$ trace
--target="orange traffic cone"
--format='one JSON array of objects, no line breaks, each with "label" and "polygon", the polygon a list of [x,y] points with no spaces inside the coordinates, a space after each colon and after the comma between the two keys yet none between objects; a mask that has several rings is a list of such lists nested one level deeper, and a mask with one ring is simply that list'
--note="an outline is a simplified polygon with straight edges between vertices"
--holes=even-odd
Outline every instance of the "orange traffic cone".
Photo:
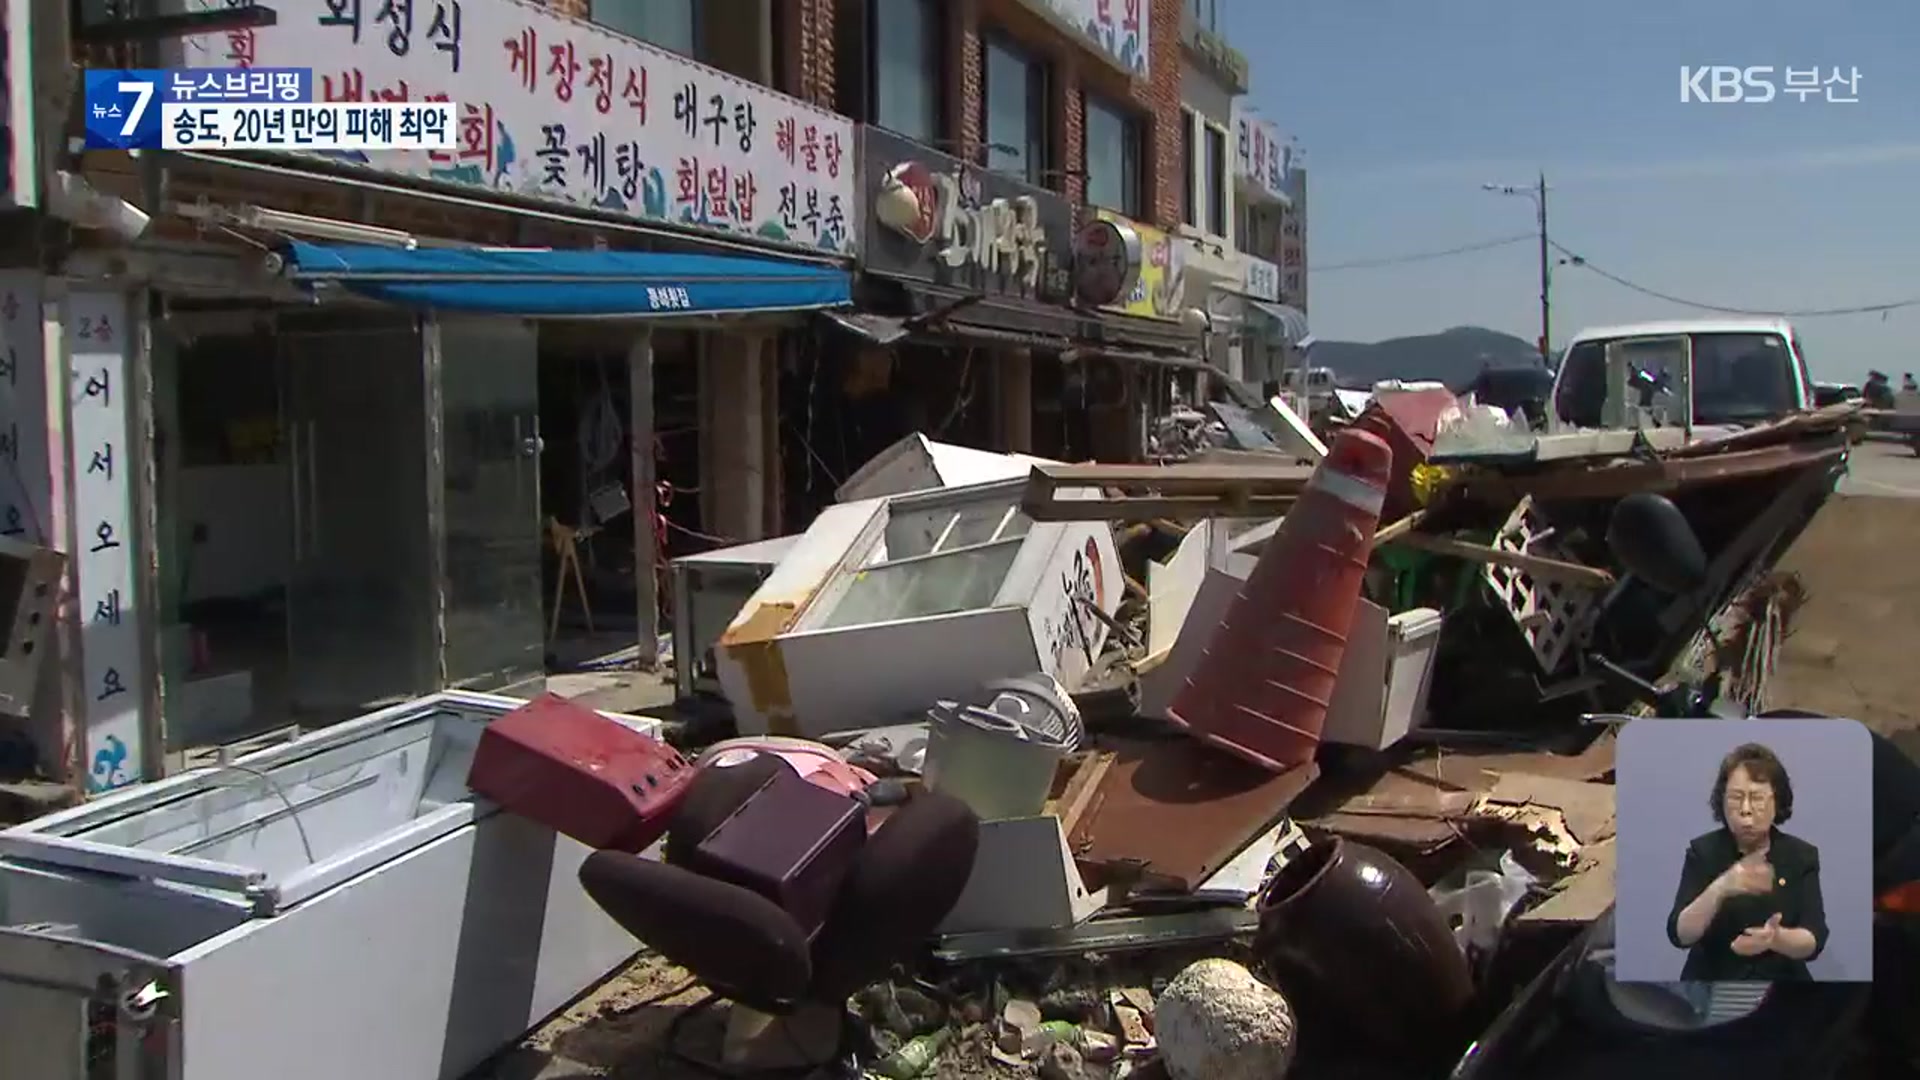
[{"label": "orange traffic cone", "polygon": [[1393,452],[1386,442],[1366,430],[1347,428],[1339,433],[1302,494],[1264,548],[1257,563],[1170,709],[1170,718],[1198,738],[1275,772],[1312,760],[1337,680],[1392,471]]}]

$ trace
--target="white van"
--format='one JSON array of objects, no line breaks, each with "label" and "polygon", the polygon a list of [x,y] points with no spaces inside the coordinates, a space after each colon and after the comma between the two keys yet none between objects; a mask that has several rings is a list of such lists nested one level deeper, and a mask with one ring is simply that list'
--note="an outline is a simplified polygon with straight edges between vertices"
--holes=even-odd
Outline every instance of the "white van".
[{"label": "white van", "polygon": [[1564,351],[1554,383],[1549,420],[1552,430],[1637,427],[1647,424],[1699,427],[1741,427],[1766,422],[1813,406],[1814,392],[1801,342],[1789,321],[1767,317],[1726,317],[1709,319],[1643,323],[1583,330]]}]

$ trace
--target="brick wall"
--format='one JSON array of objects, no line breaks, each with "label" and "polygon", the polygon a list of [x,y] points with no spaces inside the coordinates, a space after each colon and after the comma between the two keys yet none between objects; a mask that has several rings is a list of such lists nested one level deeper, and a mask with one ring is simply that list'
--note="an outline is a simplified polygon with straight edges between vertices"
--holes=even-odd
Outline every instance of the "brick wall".
[{"label": "brick wall", "polygon": [[834,0],[771,0],[772,4],[782,6],[782,13],[775,22],[780,29],[777,46],[789,50],[787,61],[781,67],[790,75],[786,81],[791,85],[779,87],[785,92],[824,108],[833,109],[835,81]]},{"label": "brick wall", "polygon": [[1147,0],[1151,8],[1151,36],[1149,44],[1149,79],[1136,86],[1136,97],[1151,114],[1145,149],[1148,175],[1145,179],[1146,200],[1155,218],[1153,223],[1167,229],[1177,229],[1183,216],[1179,178],[1182,162],[1180,135],[1183,62],[1180,40],[1183,5],[1181,0]]},{"label": "brick wall", "polygon": [[[1144,138],[1143,219],[1165,228],[1177,228],[1182,212],[1177,176],[1180,168],[1181,53],[1180,38],[1182,0],[1146,0],[1149,37],[1148,78],[1130,81],[1101,60],[1084,54],[1085,45],[1074,42],[1011,0],[982,0],[984,14],[1053,64],[1055,86],[1050,105],[1051,123],[1058,136],[1057,187],[1077,206],[1084,200],[1084,90],[1139,107]],[[978,119],[981,88],[979,17],[959,10],[971,2],[952,5],[949,57],[959,65],[960,115],[964,123],[955,127],[956,142],[971,148],[982,138]]]},{"label": "brick wall", "polygon": [[[783,53],[775,68],[788,74],[779,90],[826,108],[832,108],[834,79],[833,0],[768,0],[773,22],[774,47]],[[591,19],[592,0],[535,0],[552,10],[576,18]]]}]

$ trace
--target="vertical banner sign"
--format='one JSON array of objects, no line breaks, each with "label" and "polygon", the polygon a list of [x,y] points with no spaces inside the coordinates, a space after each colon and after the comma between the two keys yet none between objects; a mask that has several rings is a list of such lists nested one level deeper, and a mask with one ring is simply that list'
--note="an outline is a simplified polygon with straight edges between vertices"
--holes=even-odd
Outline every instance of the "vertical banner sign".
[{"label": "vertical banner sign", "polygon": [[43,276],[32,272],[0,272],[0,535],[44,546],[57,546],[50,535],[54,520],[48,452],[47,391],[43,357],[44,335],[42,314]]},{"label": "vertical banner sign", "polygon": [[140,780],[140,687],[144,685],[139,630],[133,607],[135,576],[129,448],[130,385],[128,377],[129,305],[125,294],[75,291],[70,297],[65,315],[65,345],[70,359],[69,430],[74,497],[73,524],[78,595],[77,609],[82,628],[86,746],[89,790],[98,794]]}]

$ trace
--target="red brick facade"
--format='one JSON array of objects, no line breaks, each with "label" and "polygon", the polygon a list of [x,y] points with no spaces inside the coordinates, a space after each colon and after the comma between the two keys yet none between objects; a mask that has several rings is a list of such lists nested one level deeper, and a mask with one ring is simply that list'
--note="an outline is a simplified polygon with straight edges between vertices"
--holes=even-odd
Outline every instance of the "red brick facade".
[{"label": "red brick facade", "polygon": [[1178,130],[1181,112],[1180,0],[1143,0],[1149,22],[1149,78],[1129,81],[1088,51],[1087,45],[1062,33],[1017,0],[949,0],[947,14],[944,83],[961,91],[949,97],[946,116],[951,153],[973,158],[981,141],[982,27],[989,26],[1008,35],[1052,65],[1053,85],[1049,107],[1051,129],[1057,134],[1054,186],[1078,206],[1083,201],[1084,89],[1139,106],[1145,140],[1143,188],[1146,222],[1168,228],[1177,227],[1181,211],[1178,187],[1173,182],[1180,169]]},{"label": "red brick facade", "polygon": [[[1142,0],[1149,20],[1149,77],[1130,81],[1090,51],[1090,45],[1061,31],[1026,5],[1033,0],[946,0],[942,83],[960,90],[947,98],[945,151],[975,159],[982,139],[983,29],[1006,34],[1051,66],[1050,127],[1056,134],[1053,186],[1078,206],[1083,199],[1083,89],[1138,106],[1144,138],[1144,220],[1164,228],[1177,228],[1181,211],[1177,178],[1180,166],[1181,0]],[[177,165],[172,172],[169,197],[183,202],[249,203],[326,217],[343,218],[429,235],[487,243],[585,246],[593,238],[588,231],[509,211],[486,211],[433,200],[356,193],[345,185],[282,178],[247,171]],[[834,0],[776,0],[773,31],[782,91],[831,109],[835,95]],[[138,200],[139,185],[130,164],[113,155],[89,154],[87,171],[104,187]],[[553,9],[578,17],[590,17],[592,0],[545,0]]]}]

